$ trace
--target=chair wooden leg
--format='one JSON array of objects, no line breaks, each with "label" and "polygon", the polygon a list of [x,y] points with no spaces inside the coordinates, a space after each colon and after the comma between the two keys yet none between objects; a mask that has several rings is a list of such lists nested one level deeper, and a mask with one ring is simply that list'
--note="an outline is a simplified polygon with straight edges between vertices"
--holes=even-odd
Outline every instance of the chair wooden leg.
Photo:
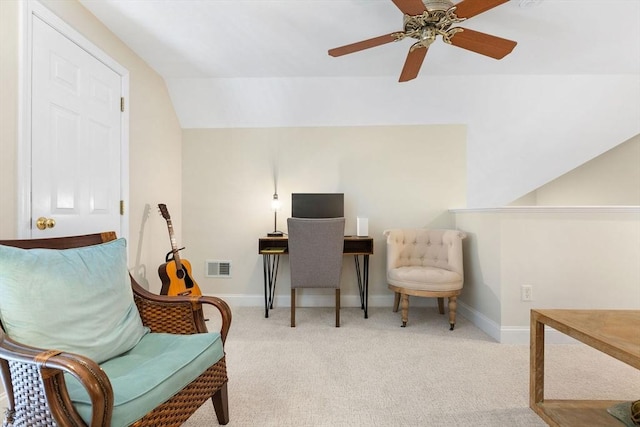
[{"label": "chair wooden leg", "polygon": [[393,312],[397,312],[399,307],[400,299],[401,294],[399,292],[395,292],[394,301]]},{"label": "chair wooden leg", "polygon": [[229,420],[228,396],[227,389],[227,382],[212,396],[212,400],[214,407],[215,411],[219,424],[224,425],[228,424]]},{"label": "chair wooden leg", "polygon": [[295,327],[295,306],[296,304],[295,297],[296,291],[295,293],[295,288],[291,288],[291,327]]},{"label": "chair wooden leg", "polygon": [[340,327],[340,290],[338,287],[335,291],[336,307],[336,327]]},{"label": "chair wooden leg", "polygon": [[407,294],[402,294],[402,302],[401,306],[402,308],[401,314],[402,318],[402,327],[406,327],[406,326],[408,319],[409,299],[409,295]]},{"label": "chair wooden leg", "polygon": [[444,314],[444,298],[437,298],[438,304],[439,313],[442,315]]},{"label": "chair wooden leg", "polygon": [[450,330],[454,330],[456,317],[457,302],[457,298],[456,296],[452,296],[448,298],[449,319],[450,325]]}]

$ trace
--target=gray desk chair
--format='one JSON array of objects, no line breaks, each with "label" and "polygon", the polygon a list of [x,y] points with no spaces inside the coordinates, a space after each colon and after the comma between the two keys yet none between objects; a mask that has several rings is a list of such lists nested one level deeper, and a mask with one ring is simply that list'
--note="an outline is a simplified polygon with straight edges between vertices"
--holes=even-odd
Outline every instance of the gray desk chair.
[{"label": "gray desk chair", "polygon": [[343,257],[344,234],[345,218],[318,219],[288,218],[288,247],[291,275],[291,327],[295,327],[296,288],[334,288],[336,301],[336,327],[340,327],[340,281]]}]

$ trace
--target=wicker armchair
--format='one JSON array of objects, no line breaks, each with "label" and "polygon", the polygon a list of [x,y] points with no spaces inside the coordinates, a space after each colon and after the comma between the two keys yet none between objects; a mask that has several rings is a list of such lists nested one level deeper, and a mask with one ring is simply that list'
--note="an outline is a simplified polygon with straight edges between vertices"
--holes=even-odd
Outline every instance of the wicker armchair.
[{"label": "wicker armchair", "polygon": [[[30,347],[8,338],[4,324],[0,333],[0,371],[8,399],[8,408],[3,425],[80,426],[111,426],[114,403],[114,394],[110,380],[99,364],[89,358],[73,353]],[[221,299],[210,296],[169,297],[152,294],[144,289],[131,277],[134,300],[143,324],[152,331],[173,334],[194,334],[207,332],[203,311],[203,304],[210,304],[220,312],[220,338],[224,344],[232,317],[229,306]],[[177,426],[182,424],[207,400],[211,398],[219,423],[226,425],[229,421],[225,357],[223,348],[222,358],[203,372],[194,380],[143,417],[134,422],[131,426]],[[114,232],[80,236],[46,239],[0,241],[1,245],[12,246],[26,249],[37,248],[66,249],[95,245],[117,239]],[[85,422],[80,416],[69,395],[64,373],[70,374],[81,383],[89,396],[91,405],[90,422]]]}]

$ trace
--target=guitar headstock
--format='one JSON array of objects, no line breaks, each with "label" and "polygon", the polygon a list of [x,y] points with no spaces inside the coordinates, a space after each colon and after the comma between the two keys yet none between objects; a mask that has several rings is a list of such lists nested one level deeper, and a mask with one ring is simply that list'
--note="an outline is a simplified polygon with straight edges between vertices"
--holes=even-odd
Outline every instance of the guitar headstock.
[{"label": "guitar headstock", "polygon": [[170,220],[170,216],[168,210],[166,206],[166,204],[158,204],[158,207],[161,214],[165,220]]}]

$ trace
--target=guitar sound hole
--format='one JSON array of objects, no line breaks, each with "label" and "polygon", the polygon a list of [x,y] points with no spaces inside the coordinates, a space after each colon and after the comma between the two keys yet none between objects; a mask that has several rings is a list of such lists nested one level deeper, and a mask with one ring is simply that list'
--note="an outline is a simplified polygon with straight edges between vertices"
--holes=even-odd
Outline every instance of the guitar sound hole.
[{"label": "guitar sound hole", "polygon": [[183,269],[176,271],[176,274],[179,279],[184,279],[185,275],[185,273],[184,269]]}]

